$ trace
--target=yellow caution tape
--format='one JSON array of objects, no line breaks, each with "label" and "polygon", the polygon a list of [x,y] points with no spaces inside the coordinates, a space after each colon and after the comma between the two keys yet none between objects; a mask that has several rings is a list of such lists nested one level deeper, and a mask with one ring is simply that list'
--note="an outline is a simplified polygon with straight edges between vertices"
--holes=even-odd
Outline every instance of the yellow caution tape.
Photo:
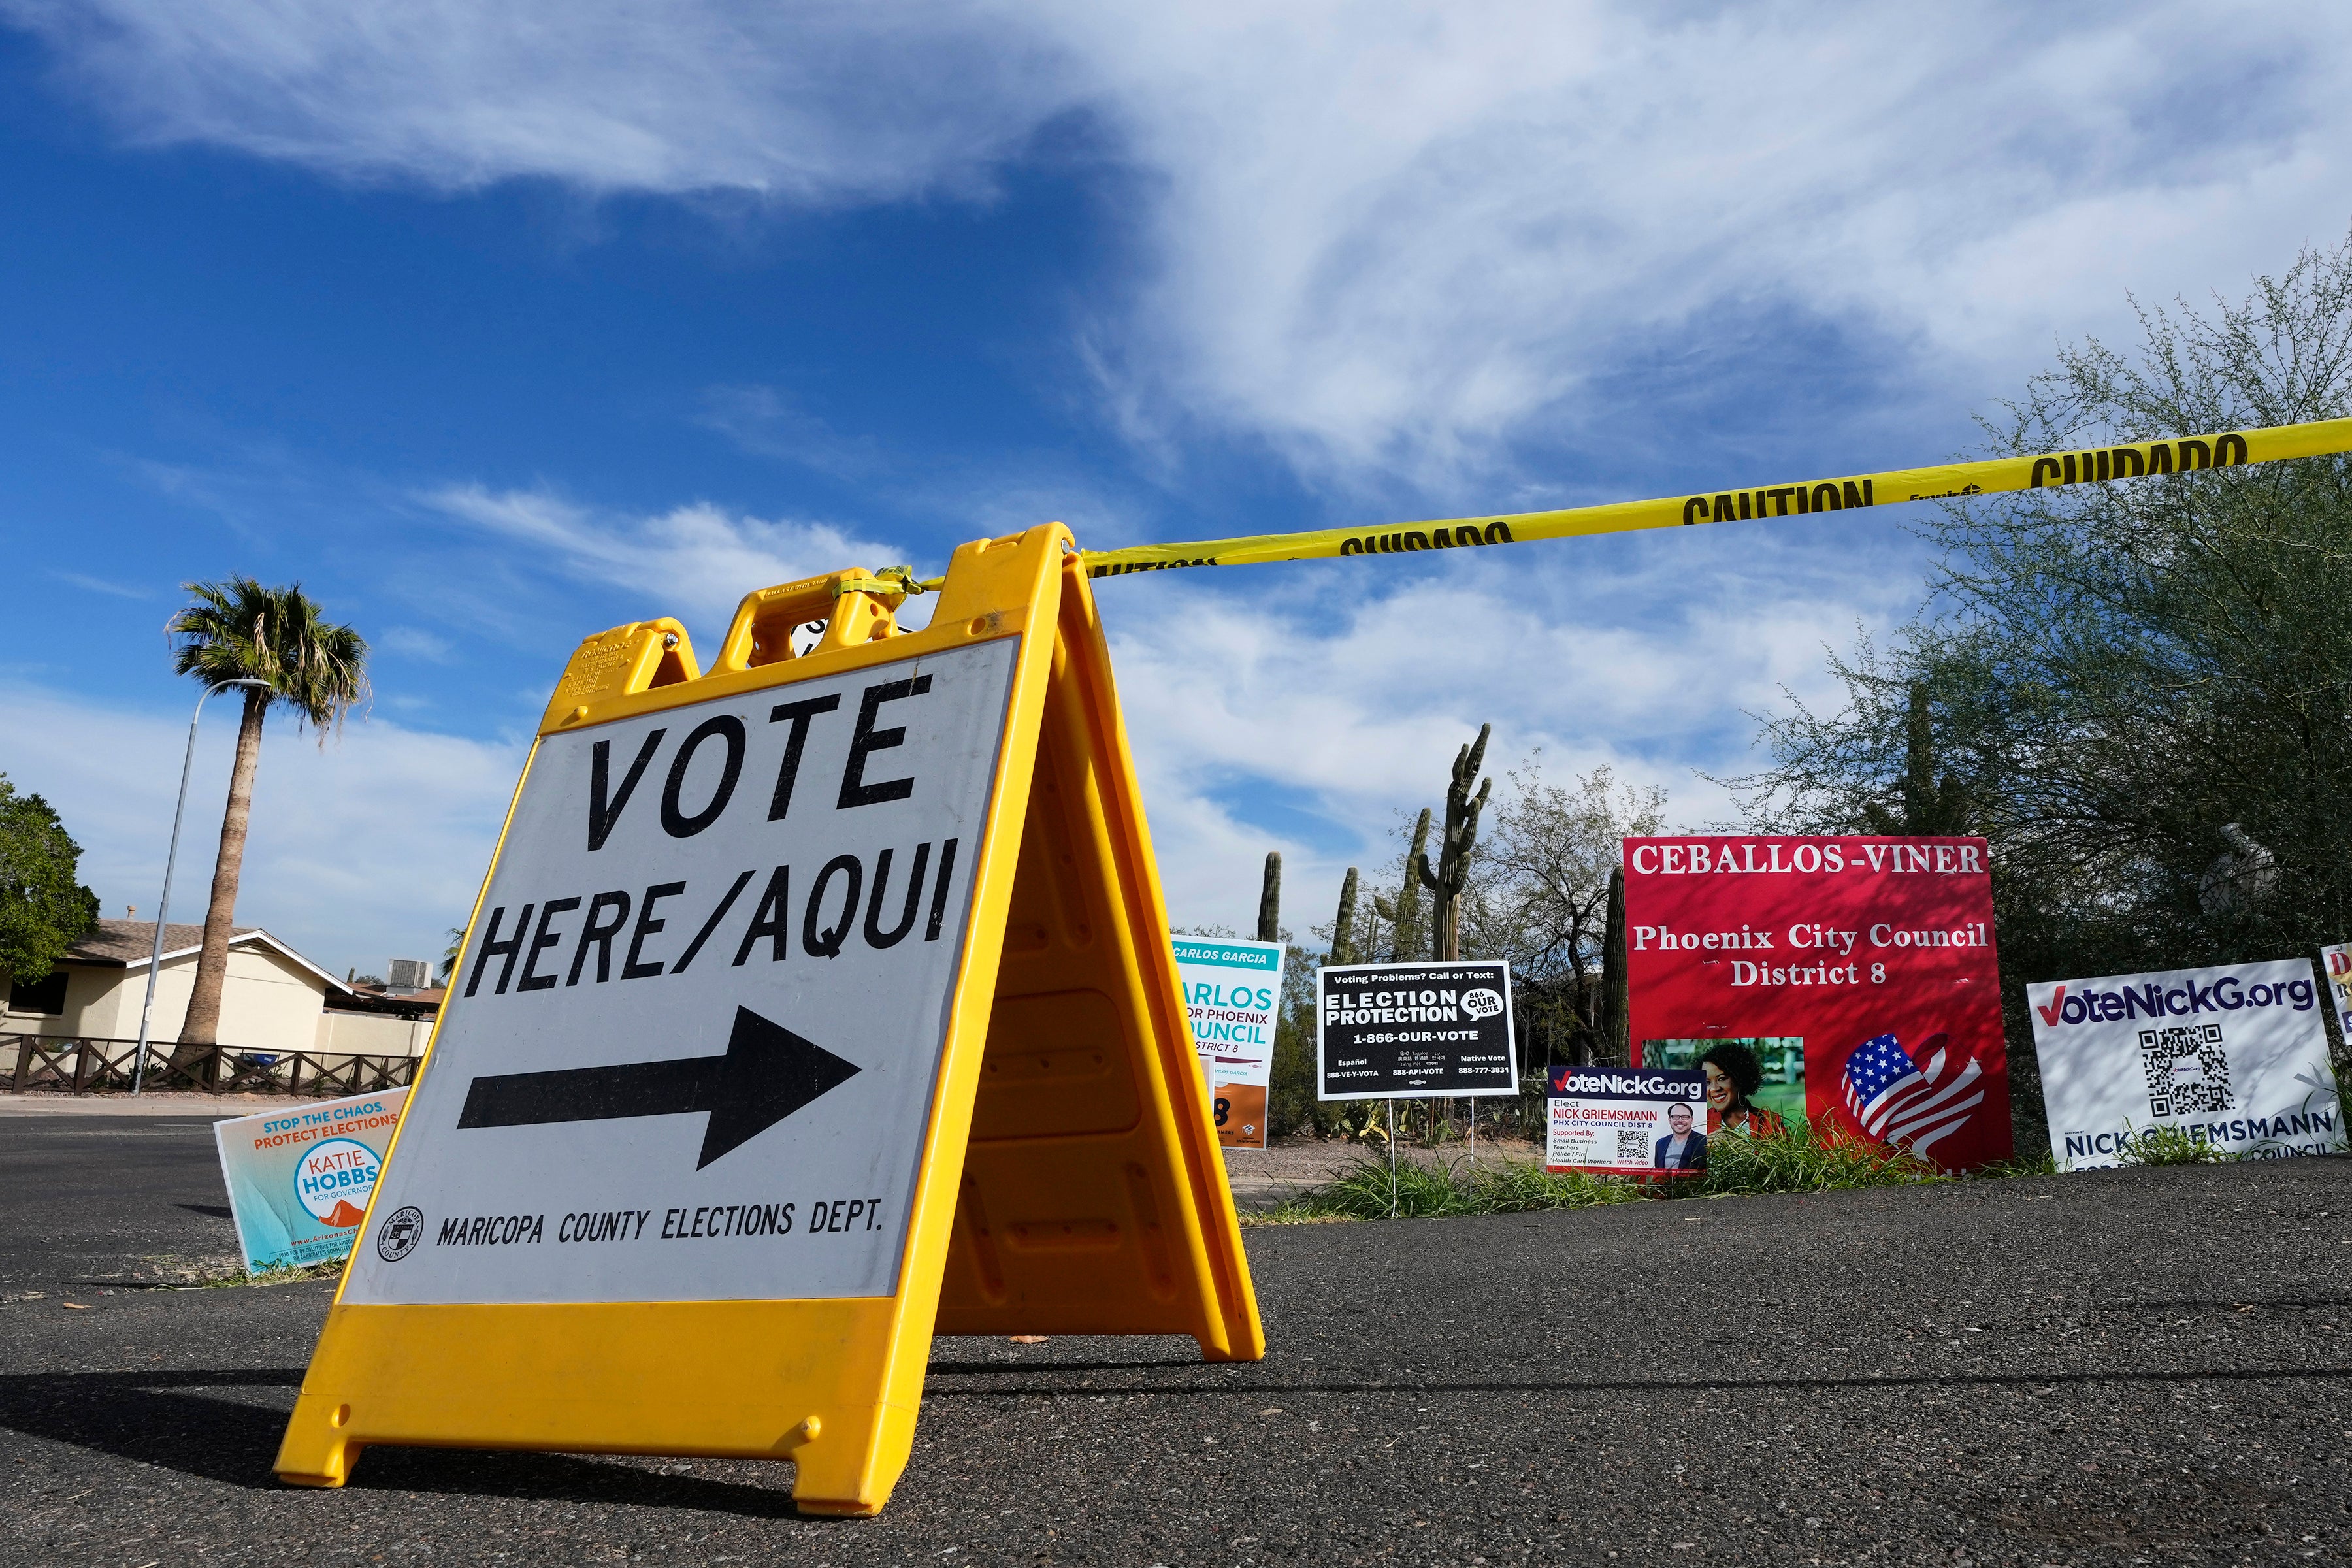
[{"label": "yellow caution tape", "polygon": [[895,595],[902,596],[935,589],[942,579],[928,583],[919,582],[914,577],[912,566],[899,565],[881,569],[871,576],[852,573],[843,574],[833,581],[832,593],[836,599],[847,593],[863,593],[881,595]]},{"label": "yellow caution tape", "polygon": [[2352,451],[2352,419],[2336,419],[2063,452],[1984,460],[1570,509],[1081,552],[1090,576],[1098,578],[1137,572],[1478,546],[1717,521],[1775,517],[2174,473]]}]

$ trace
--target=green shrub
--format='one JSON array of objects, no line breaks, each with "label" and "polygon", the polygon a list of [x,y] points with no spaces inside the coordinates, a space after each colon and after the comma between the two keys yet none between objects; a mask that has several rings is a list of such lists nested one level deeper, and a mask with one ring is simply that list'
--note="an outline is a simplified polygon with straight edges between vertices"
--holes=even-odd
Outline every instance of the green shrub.
[{"label": "green shrub", "polygon": [[1908,1185],[1948,1180],[1930,1163],[1914,1154],[1832,1131],[1820,1135],[1800,1121],[1784,1132],[1762,1135],[1727,1134],[1709,1141],[1709,1169],[1666,1182],[1652,1183],[1619,1176],[1549,1172],[1528,1163],[1409,1158],[1399,1161],[1392,1178],[1386,1157],[1370,1152],[1336,1176],[1272,1209],[1243,1216],[1247,1224],[1297,1224],[1334,1220],[1476,1215],[1584,1207],[1629,1202]]}]

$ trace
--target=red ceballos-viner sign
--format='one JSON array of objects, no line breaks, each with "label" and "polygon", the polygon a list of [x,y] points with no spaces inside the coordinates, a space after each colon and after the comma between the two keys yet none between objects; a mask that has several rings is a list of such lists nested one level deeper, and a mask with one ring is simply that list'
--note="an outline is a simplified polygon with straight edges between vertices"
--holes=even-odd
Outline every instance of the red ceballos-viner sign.
[{"label": "red ceballos-viner sign", "polygon": [[1912,1150],[1948,1169],[2008,1159],[2013,1151],[1986,846],[1981,838],[1727,836],[1630,838],[1623,845],[1633,1065],[1704,1070],[1707,1075],[1710,1133],[1783,1126],[1801,1114],[1814,1125]]}]

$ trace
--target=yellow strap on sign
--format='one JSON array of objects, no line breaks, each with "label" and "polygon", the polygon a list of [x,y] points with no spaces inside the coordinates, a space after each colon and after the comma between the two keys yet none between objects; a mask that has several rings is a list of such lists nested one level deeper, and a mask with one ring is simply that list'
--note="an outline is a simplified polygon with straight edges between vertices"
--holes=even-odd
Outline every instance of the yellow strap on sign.
[{"label": "yellow strap on sign", "polygon": [[1081,552],[1089,576],[1097,578],[1148,571],[1488,545],[1717,521],[1765,518],[2182,472],[2352,451],[2352,419],[2336,419],[2062,452],[1960,463],[1559,510]]}]

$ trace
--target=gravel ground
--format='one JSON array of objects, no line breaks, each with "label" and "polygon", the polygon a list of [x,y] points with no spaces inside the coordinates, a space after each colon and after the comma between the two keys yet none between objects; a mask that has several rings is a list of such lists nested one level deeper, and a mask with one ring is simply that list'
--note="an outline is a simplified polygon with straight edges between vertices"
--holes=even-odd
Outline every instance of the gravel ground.
[{"label": "gravel ground", "polygon": [[0,1562],[14,1563],[2306,1563],[2352,1556],[2346,1483],[2352,1297],[2339,1280],[2352,1240],[2352,1161],[2106,1173],[1930,1188],[1384,1224],[1252,1228],[1246,1235],[1272,1349],[1256,1365],[1202,1366],[1184,1341],[1059,1339],[1034,1347],[966,1339],[938,1342],[913,1462],[880,1519],[829,1522],[793,1516],[785,1465],[377,1448],[337,1493],[281,1489],[267,1470],[330,1292],[325,1284],[101,1295],[88,1288],[0,1307]]}]

